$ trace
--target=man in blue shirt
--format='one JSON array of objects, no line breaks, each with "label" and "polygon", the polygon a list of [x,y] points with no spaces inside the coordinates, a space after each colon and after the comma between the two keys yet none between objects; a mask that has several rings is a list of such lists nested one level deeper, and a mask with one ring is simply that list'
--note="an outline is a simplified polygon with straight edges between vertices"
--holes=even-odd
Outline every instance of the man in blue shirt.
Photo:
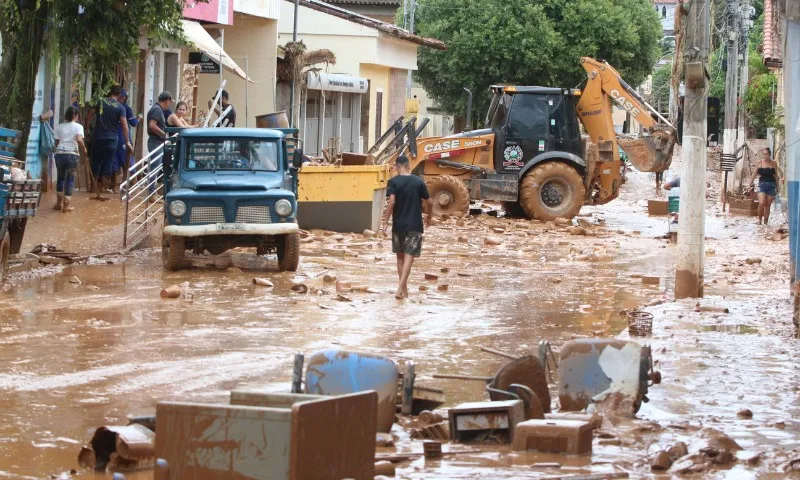
[{"label": "man in blue shirt", "polygon": [[92,143],[91,165],[93,174],[97,182],[96,186],[97,190],[110,188],[113,184],[114,166],[118,140],[118,129],[122,128],[123,138],[127,140],[125,146],[130,153],[134,150],[129,140],[129,132],[126,111],[118,101],[122,92],[121,86],[116,85],[110,89],[109,96],[102,99],[95,115],[95,125]]},{"label": "man in blue shirt", "polygon": [[[115,157],[114,173],[123,173],[130,165],[130,161],[126,162],[130,155],[127,150],[126,143],[133,141],[130,135],[126,138],[123,134],[121,123],[118,128],[118,142]],[[138,116],[134,116],[132,109],[128,104],[128,94],[126,90],[122,89],[119,99],[120,103],[125,110],[125,114],[129,127],[137,127],[139,122]]]}]

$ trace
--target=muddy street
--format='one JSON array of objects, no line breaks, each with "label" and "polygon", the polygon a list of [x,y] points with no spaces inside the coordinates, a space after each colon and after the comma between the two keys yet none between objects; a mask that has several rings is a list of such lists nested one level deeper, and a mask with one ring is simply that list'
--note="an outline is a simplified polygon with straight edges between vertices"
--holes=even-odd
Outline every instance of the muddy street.
[{"label": "muddy street", "polygon": [[[701,307],[724,306],[730,313],[695,307],[697,301],[672,301],[675,244],[665,239],[666,217],[648,217],[645,199],[652,197],[652,179],[646,174],[632,174],[622,196],[607,206],[584,208],[581,218],[589,235],[571,235],[558,225],[480,215],[463,220],[448,219],[428,231],[423,255],[411,275],[411,299],[398,302],[390,292],[397,286],[389,239],[311,231],[302,242],[302,259],[297,274],[278,273],[271,258],[268,262],[247,251],[191,260],[194,268],[172,273],[161,270],[160,249],[140,250],[126,256],[91,258],[86,264],[52,267],[44,274],[18,274],[2,287],[0,306],[0,478],[41,478],[76,469],[78,478],[107,477],[80,470],[76,454],[98,426],[126,423],[126,415],[153,413],[157,400],[226,401],[229,391],[243,385],[288,392],[294,352],[311,353],[328,347],[380,354],[402,364],[408,361],[416,363],[417,382],[446,390],[447,406],[484,399],[483,383],[432,378],[433,374],[493,375],[504,361],[477,348],[481,345],[521,355],[535,350],[541,339],[557,346],[573,337],[628,337],[621,309],[645,309],[655,315],[652,338],[639,340],[651,345],[663,383],[652,388],[637,420],[606,427],[613,433],[595,441],[592,456],[566,458],[558,455],[510,453],[506,448],[482,448],[483,452],[398,463],[398,478],[534,478],[554,474],[629,472],[631,477],[651,476],[649,459],[660,446],[692,440],[703,428],[716,428],[734,439],[746,451],[759,452],[758,460],[710,466],[706,478],[785,478],[787,461],[800,456],[800,385],[797,373],[800,350],[793,336],[787,278],[787,242],[768,239],[770,232],[757,226],[752,218],[716,215],[719,208],[711,201],[707,213],[706,297]],[[327,276],[371,288],[339,299]],[[421,444],[395,426],[398,452],[421,451]],[[185,299],[161,299],[162,287],[185,284]],[[563,466],[554,472],[531,466],[543,462],[559,462]],[[273,289],[253,285],[253,277],[270,278]],[[299,282],[309,286],[309,293],[294,293],[290,287]],[[642,276],[659,277],[659,285],[647,285]],[[81,243],[70,232],[62,243]],[[752,410],[752,419],[737,414],[742,408]],[[129,475],[128,478],[151,478],[151,473]],[[439,277],[426,281],[425,272]]]}]

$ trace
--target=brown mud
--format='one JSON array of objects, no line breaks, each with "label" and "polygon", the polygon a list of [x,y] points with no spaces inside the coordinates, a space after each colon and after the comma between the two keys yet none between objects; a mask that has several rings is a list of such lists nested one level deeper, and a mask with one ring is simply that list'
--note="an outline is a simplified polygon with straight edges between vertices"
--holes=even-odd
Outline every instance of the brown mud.
[{"label": "brown mud", "polygon": [[[77,452],[98,425],[124,424],[126,415],[152,413],[158,399],[227,402],[230,389],[249,385],[289,391],[293,355],[334,347],[388,356],[400,363],[413,359],[419,384],[445,389],[448,406],[488,398],[480,382],[432,379],[434,373],[492,376],[506,360],[479,350],[479,344],[518,355],[530,354],[544,338],[557,345],[576,336],[627,337],[620,309],[644,308],[655,315],[652,338],[639,340],[651,345],[664,381],[651,389],[636,421],[604,425],[605,438],[595,438],[593,455],[580,457],[510,452],[510,448],[444,444],[444,450],[483,451],[431,460],[419,459],[398,464],[397,478],[527,478],[584,473],[630,472],[632,478],[651,477],[650,458],[680,440],[690,443],[701,427],[713,427],[729,435],[746,450],[764,454],[754,466],[742,459],[733,465],[717,466],[696,478],[787,478],[785,462],[800,455],[800,381],[797,374],[800,351],[791,326],[787,242],[767,239],[771,231],[756,226],[753,218],[719,215],[714,192],[708,206],[704,306],[725,306],[729,314],[695,308],[696,300],[672,301],[675,245],[662,237],[667,229],[666,217],[647,217],[646,199],[654,197],[652,175],[633,173],[620,198],[607,205],[582,209],[585,235],[568,233],[563,226],[486,216],[446,221],[426,232],[423,253],[412,274],[410,300],[395,301],[396,272],[389,239],[315,232],[302,242],[303,254],[297,274],[277,273],[274,258],[267,262],[246,251],[207,258],[192,257],[193,269],[173,273],[161,270],[159,250],[147,249],[113,260],[68,266],[55,275],[11,277],[0,295],[0,478],[42,478],[78,469],[77,478],[111,478],[79,470]],[[25,245],[47,242],[84,253],[119,249],[118,205],[82,200],[73,202],[86,211],[69,218],[57,215],[59,241],[52,241],[52,214],[34,219]],[[395,425],[396,447],[379,447],[381,453],[422,452],[422,445]],[[325,275],[373,290],[348,292],[343,302]],[[184,284],[182,299],[161,299],[161,289]],[[253,285],[253,277],[268,278],[275,288]],[[660,285],[643,285],[642,276],[661,277]],[[292,293],[295,282],[309,286],[308,294]],[[754,412],[751,419],[736,415],[744,407]],[[563,465],[560,469],[537,467],[550,461]],[[152,478],[150,473],[127,475],[131,479]],[[425,280],[424,272],[436,272],[436,281]],[[762,263],[747,264],[750,257],[761,257]],[[449,284],[447,291],[437,291],[435,284]]]}]

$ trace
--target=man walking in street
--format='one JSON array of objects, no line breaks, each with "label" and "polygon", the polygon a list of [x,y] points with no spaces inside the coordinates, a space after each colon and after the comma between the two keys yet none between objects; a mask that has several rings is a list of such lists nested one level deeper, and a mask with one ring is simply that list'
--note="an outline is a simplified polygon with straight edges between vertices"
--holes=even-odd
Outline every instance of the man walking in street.
[{"label": "man walking in street", "polygon": [[[94,132],[92,142],[92,150],[91,167],[97,183],[96,188],[100,189],[113,187],[115,158],[118,139],[118,128],[122,128],[123,138],[129,139],[128,123],[125,110],[119,101],[122,90],[120,86],[116,85],[111,88],[109,96],[103,99],[97,109]],[[130,141],[126,141],[125,146],[129,153],[134,149]]]},{"label": "man walking in street", "polygon": [[422,214],[424,210],[427,215],[425,223],[426,228],[430,226],[433,204],[424,182],[418,176],[410,174],[409,159],[405,156],[401,156],[395,161],[396,176],[389,180],[387,192],[389,200],[383,219],[382,232],[387,232],[389,218],[393,217],[392,234],[392,251],[396,254],[399,283],[395,296],[399,300],[408,297],[408,280],[414,260],[420,256],[421,252],[423,236],[423,225]]}]

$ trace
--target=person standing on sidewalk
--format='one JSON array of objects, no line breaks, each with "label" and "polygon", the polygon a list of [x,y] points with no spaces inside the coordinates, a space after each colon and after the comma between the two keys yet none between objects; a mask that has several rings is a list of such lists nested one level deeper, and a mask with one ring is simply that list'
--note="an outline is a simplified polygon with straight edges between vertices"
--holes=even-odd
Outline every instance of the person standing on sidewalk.
[{"label": "person standing on sidewalk", "polygon": [[[98,190],[112,187],[114,180],[114,169],[118,138],[118,128],[121,127],[124,139],[129,139],[128,123],[125,110],[119,101],[122,90],[121,86],[115,85],[111,89],[108,97],[102,99],[95,116],[96,120],[92,142],[92,156],[91,161],[92,171],[98,184]],[[129,153],[134,151],[130,141],[126,141],[125,145]]]},{"label": "person standing on sidewalk", "polygon": [[70,206],[75,180],[76,171],[80,157],[85,158],[87,154],[84,142],[84,127],[76,121],[78,116],[75,107],[68,107],[65,113],[65,122],[58,125],[55,129],[55,160],[57,171],[57,200],[54,208],[63,212],[73,211],[74,207]]},{"label": "person standing on sidewalk", "polygon": [[382,232],[387,232],[389,218],[393,217],[392,232],[392,251],[396,254],[399,283],[395,298],[400,299],[408,297],[408,280],[414,260],[420,256],[424,231],[422,215],[423,209],[427,215],[424,226],[429,227],[432,218],[433,204],[425,184],[421,178],[410,173],[409,160],[406,156],[399,156],[394,165],[397,175],[388,181],[387,193],[389,200],[383,219]]}]

